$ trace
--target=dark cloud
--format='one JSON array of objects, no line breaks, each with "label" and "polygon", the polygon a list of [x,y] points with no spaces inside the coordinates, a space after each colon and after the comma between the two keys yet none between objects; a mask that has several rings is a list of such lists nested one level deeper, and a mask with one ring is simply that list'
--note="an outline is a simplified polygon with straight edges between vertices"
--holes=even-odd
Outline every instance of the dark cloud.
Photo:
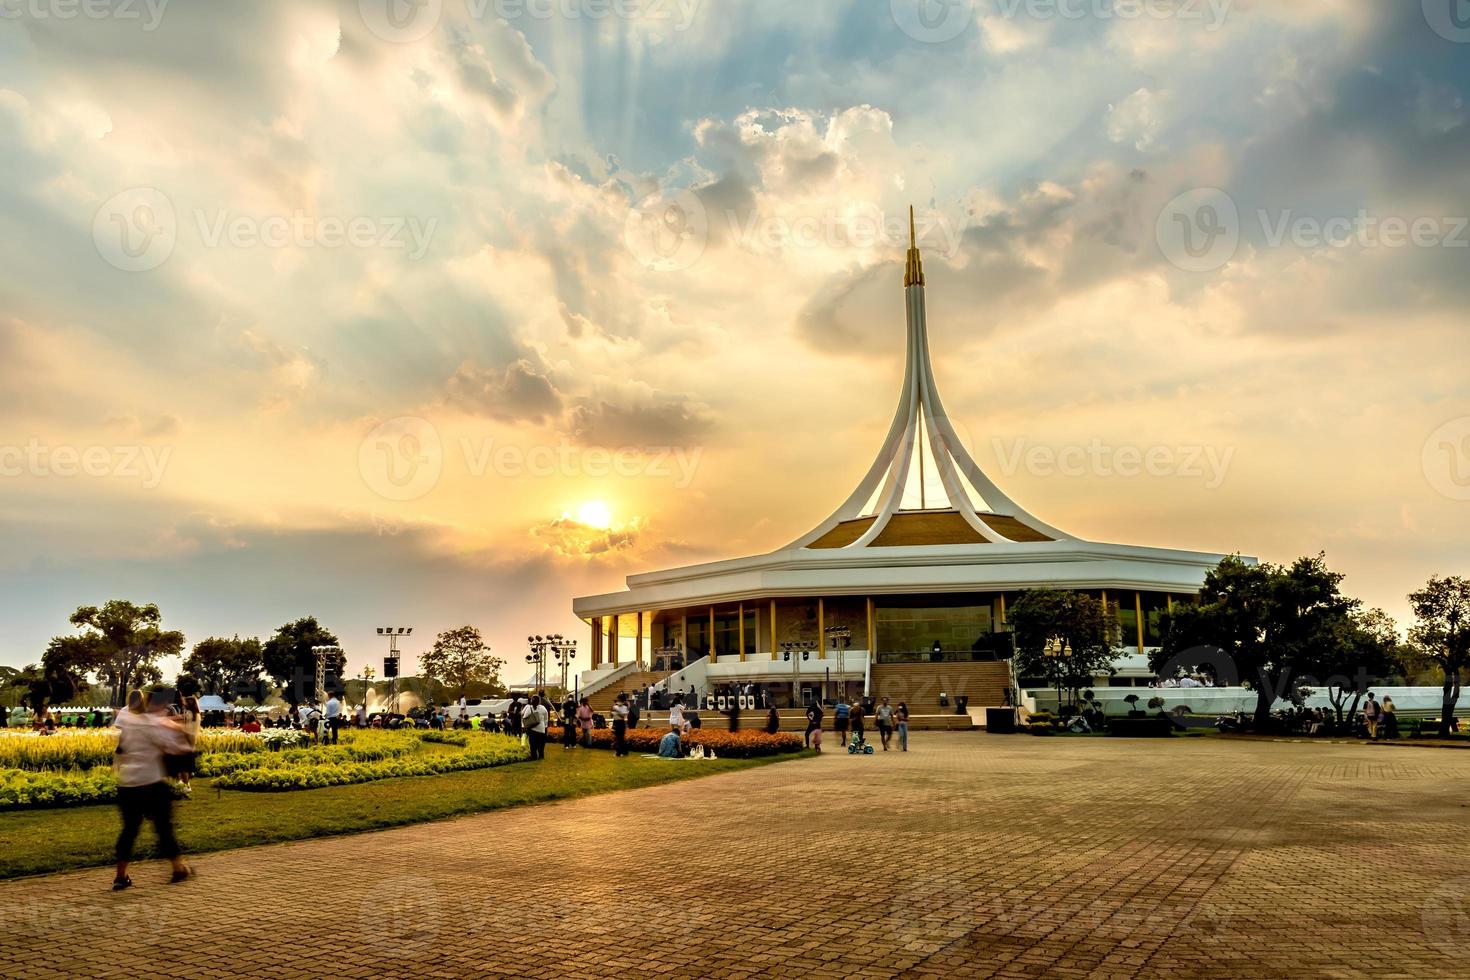
[{"label": "dark cloud", "polygon": [[501,370],[482,368],[467,362],[461,365],[448,380],[448,398],[451,403],[474,413],[503,421],[539,423],[559,415],[562,408],[562,397],[549,376],[529,360],[522,358],[511,363]]},{"label": "dark cloud", "polygon": [[688,397],[655,392],[643,386],[630,385],[616,390],[601,391],[579,398],[569,412],[568,427],[573,437],[585,444],[608,445],[677,446],[691,444],[713,428],[714,418],[709,407]]}]

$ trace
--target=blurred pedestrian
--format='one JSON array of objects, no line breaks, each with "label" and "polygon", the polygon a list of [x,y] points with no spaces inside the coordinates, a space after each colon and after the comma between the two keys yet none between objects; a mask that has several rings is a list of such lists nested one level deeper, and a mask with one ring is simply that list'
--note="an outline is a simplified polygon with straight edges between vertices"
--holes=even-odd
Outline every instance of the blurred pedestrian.
[{"label": "blurred pedestrian", "polygon": [[840,696],[837,704],[834,709],[834,731],[840,746],[846,743],[852,708],[844,696]]},{"label": "blurred pedestrian", "polygon": [[169,883],[183,882],[193,874],[181,858],[173,826],[173,792],[167,780],[165,757],[190,752],[190,744],[184,730],[166,714],[175,697],[173,691],[156,691],[146,699],[136,690],[129,693],[128,707],[117,716],[119,738],[114,760],[122,828],[116,843],[116,869],[113,891],[133,886],[128,870],[137,836],[145,819],[152,823],[157,837],[157,852],[172,863],[173,872]]},{"label": "blurred pedestrian", "polygon": [[890,699],[885,695],[875,711],[874,719],[880,734],[880,740],[884,752],[889,750],[893,727],[893,709],[890,705]]},{"label": "blurred pedestrian", "polygon": [[521,717],[522,726],[527,738],[530,750],[529,759],[534,760],[544,759],[544,750],[549,719],[549,711],[541,702],[540,695],[533,695],[522,712]]},{"label": "blurred pedestrian", "polygon": [[572,695],[568,693],[560,707],[561,720],[563,729],[562,738],[562,743],[565,750],[575,747],[578,727],[577,716],[577,704]]},{"label": "blurred pedestrian", "polygon": [[779,732],[781,720],[779,713],[776,707],[773,705],[769,708],[764,731],[768,734],[774,735]]},{"label": "blurred pedestrian", "polygon": [[594,714],[591,708],[587,697],[582,697],[576,713],[578,725],[581,730],[582,745],[587,748],[591,748],[591,735],[594,718]]},{"label": "blurred pedestrian", "polygon": [[331,744],[336,745],[339,741],[339,732],[343,721],[342,710],[342,702],[338,693],[332,691],[325,705],[324,715]]},{"label": "blurred pedestrian", "polygon": [[198,747],[202,717],[197,697],[190,695],[181,698],[181,710],[178,720],[179,725],[189,740],[189,752],[166,756],[168,773],[178,779],[185,794],[192,793],[191,780],[197,766]]},{"label": "blurred pedestrian", "polygon": [[[807,707],[806,712],[807,724],[804,736],[804,743],[809,747],[812,743],[813,735],[821,731],[824,714],[820,701],[815,699]],[[776,710],[773,702],[772,711]]]},{"label": "blurred pedestrian", "polygon": [[908,748],[909,720],[909,710],[905,702],[900,702],[894,714],[899,743],[900,751],[906,752]]}]

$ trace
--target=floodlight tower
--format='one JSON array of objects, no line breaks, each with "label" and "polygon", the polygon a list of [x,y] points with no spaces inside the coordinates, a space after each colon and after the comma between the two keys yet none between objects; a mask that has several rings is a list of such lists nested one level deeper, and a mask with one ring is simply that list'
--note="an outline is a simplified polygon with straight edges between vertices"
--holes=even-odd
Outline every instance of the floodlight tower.
[{"label": "floodlight tower", "polygon": [[398,649],[398,638],[411,635],[414,627],[391,626],[376,628],[377,635],[389,637],[389,651],[384,661],[384,677],[389,680],[390,687],[388,700],[390,713],[398,713],[398,696],[396,685],[400,670],[400,653]]}]

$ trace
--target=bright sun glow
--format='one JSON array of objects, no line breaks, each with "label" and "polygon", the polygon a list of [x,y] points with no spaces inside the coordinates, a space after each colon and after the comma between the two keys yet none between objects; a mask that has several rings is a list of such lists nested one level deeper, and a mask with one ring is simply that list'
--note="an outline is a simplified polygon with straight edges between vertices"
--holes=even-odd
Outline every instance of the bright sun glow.
[{"label": "bright sun glow", "polygon": [[612,515],[609,507],[604,501],[590,501],[582,504],[577,510],[577,521],[583,524],[601,529],[608,529],[612,523]]}]

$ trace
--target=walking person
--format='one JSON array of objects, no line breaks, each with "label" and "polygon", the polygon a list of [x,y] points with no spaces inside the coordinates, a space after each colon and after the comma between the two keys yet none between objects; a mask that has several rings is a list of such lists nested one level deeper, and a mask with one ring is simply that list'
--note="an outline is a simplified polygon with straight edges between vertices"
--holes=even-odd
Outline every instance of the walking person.
[{"label": "walking person", "polygon": [[612,707],[612,729],[615,757],[622,757],[628,754],[626,735],[630,710],[627,692],[620,692],[617,697]]},{"label": "walking person", "polygon": [[166,771],[178,779],[185,795],[192,793],[191,780],[197,766],[198,747],[202,718],[197,697],[189,695],[181,699],[181,711],[178,722],[189,742],[189,752],[166,756]]},{"label": "walking person", "polygon": [[[804,743],[807,747],[811,746],[814,731],[820,733],[824,714],[820,701],[814,699],[806,710],[807,725],[804,735]],[[771,708],[774,712],[774,703]]]},{"label": "walking person", "polygon": [[774,735],[779,732],[781,719],[778,711],[774,705],[769,708],[765,725],[764,730],[768,735]]},{"label": "walking person", "polygon": [[591,748],[591,735],[593,723],[593,713],[587,697],[582,697],[576,713],[577,722],[581,732],[581,744],[586,748]]},{"label": "walking person", "polygon": [[1367,700],[1362,710],[1362,714],[1366,729],[1370,740],[1376,740],[1381,716],[1381,708],[1375,697],[1374,693],[1370,691],[1367,695]]},{"label": "walking person", "polygon": [[893,725],[893,709],[890,705],[888,696],[884,696],[874,715],[874,719],[880,734],[880,739],[883,751],[889,751]]},{"label": "walking person", "polygon": [[688,725],[684,716],[683,700],[681,695],[675,695],[669,711],[669,722],[671,727],[680,732],[681,736],[688,731]]},{"label": "walking person", "polygon": [[839,749],[846,743],[851,713],[851,708],[843,695],[839,700],[834,710],[834,731],[839,743]]},{"label": "walking person", "polygon": [[1381,703],[1381,724],[1384,739],[1395,740],[1399,737],[1398,725],[1396,715],[1396,707],[1391,697],[1386,694]]},{"label": "walking person", "polygon": [[182,728],[166,714],[173,699],[173,691],[155,691],[146,701],[141,692],[136,690],[129,693],[127,708],[117,714],[116,726],[119,730],[118,745],[114,757],[114,768],[118,785],[118,803],[123,826],[115,845],[116,869],[113,891],[133,886],[128,870],[137,836],[145,819],[152,823],[157,837],[157,853],[171,862],[173,871],[170,883],[186,881],[193,874],[181,858],[173,827],[173,793],[166,779],[165,756],[190,752],[190,744]]},{"label": "walking person", "polygon": [[909,710],[905,702],[900,702],[894,714],[899,743],[900,751],[907,752],[908,748],[909,718]]},{"label": "walking person", "polygon": [[638,727],[641,717],[641,709],[640,701],[646,697],[646,688],[641,696],[635,695],[629,706],[628,719],[628,726],[630,730]]},{"label": "walking person", "polygon": [[739,731],[740,725],[740,709],[737,697],[731,697],[729,700],[729,707],[727,713],[729,721],[729,731],[733,733]]}]

